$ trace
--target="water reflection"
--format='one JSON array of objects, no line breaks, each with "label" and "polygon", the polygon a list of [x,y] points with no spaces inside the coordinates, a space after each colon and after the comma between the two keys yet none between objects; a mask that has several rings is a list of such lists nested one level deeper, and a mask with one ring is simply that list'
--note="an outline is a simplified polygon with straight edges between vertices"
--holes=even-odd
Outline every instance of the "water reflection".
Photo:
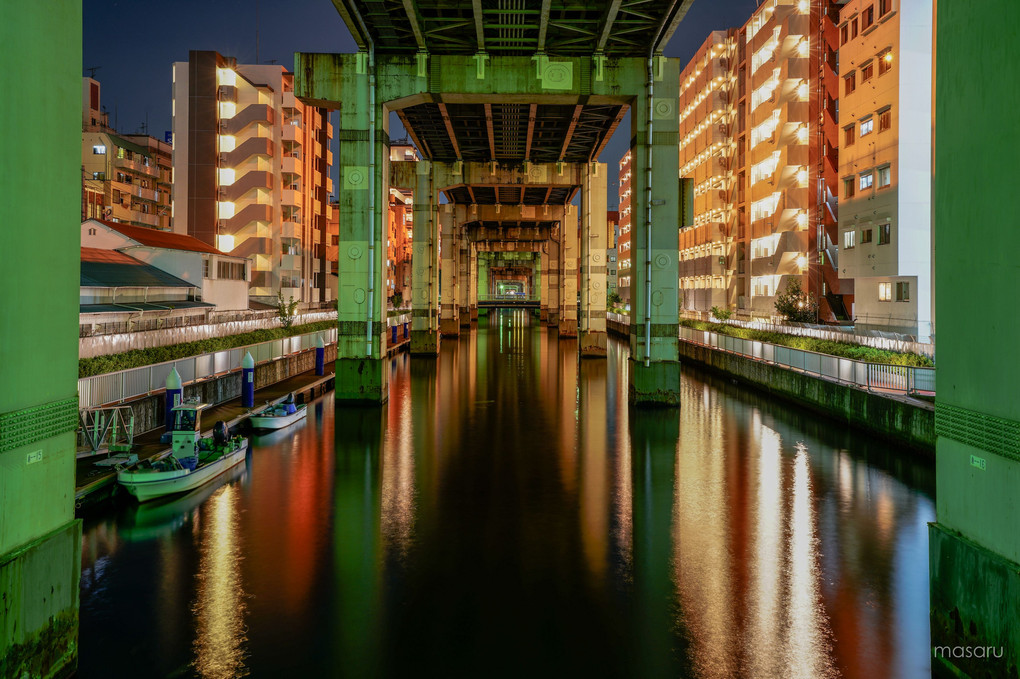
[{"label": "water reflection", "polygon": [[451,676],[583,675],[587,676],[910,677],[928,674],[926,521],[932,517],[932,471],[886,446],[685,367],[680,410],[634,410],[627,405],[627,347],[611,340],[607,360],[577,360],[577,340],[560,340],[520,310],[481,318],[478,329],[443,343],[438,359],[395,357],[391,362],[390,399],[384,408],[334,408],[329,397],[314,403],[304,426],[255,439],[247,470],[184,499],[87,518],[83,543],[80,677],[135,676],[142,662],[150,676],[413,676],[437,670]]}]

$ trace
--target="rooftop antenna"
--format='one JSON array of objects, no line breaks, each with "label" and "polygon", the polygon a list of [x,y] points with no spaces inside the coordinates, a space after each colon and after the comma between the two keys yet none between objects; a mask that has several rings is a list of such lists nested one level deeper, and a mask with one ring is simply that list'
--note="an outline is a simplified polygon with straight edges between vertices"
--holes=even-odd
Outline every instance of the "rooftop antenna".
[{"label": "rooftop antenna", "polygon": [[94,67],[87,67],[83,70],[89,71],[89,76],[91,79],[95,79],[95,75],[97,71],[102,67],[100,66],[96,66]]}]

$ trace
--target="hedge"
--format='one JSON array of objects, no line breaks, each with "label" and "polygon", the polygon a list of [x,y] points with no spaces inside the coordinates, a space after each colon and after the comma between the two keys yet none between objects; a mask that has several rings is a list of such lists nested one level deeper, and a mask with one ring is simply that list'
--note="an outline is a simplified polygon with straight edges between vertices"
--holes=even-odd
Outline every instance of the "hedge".
[{"label": "hedge", "polygon": [[680,325],[700,330],[705,330],[740,338],[771,343],[797,349],[821,353],[868,362],[919,367],[933,367],[934,363],[928,357],[910,352],[896,352],[848,342],[841,342],[745,328],[724,324],[684,319],[680,319]]},{"label": "hedge", "polygon": [[110,355],[79,359],[79,378],[86,377],[185,358],[197,355],[319,331],[336,327],[335,319],[295,326],[288,329],[280,328],[263,329],[245,333],[144,349],[138,349]]}]

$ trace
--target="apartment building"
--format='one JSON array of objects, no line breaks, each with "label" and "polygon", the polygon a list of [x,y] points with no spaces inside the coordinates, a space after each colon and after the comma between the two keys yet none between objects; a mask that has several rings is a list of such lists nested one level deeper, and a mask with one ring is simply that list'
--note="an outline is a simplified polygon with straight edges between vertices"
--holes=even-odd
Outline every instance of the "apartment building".
[{"label": "apartment building", "polygon": [[680,155],[685,199],[692,207],[680,231],[681,309],[705,316],[713,306],[734,311],[740,317],[773,317],[775,298],[793,279],[819,301],[819,321],[833,321],[847,318],[836,261],[837,134],[835,124],[838,93],[834,36],[838,6],[827,0],[765,0],[742,28],[712,32],[681,74]]},{"label": "apartment building", "polygon": [[[408,189],[391,187],[388,210],[387,284],[389,298],[399,294],[404,304],[409,304],[411,297],[410,289],[412,278],[411,266],[413,234],[413,192]],[[390,146],[390,161],[415,162],[421,159],[415,146],[405,142],[393,142]]]},{"label": "apartment building", "polygon": [[293,75],[281,66],[241,64],[214,51],[191,51],[188,61],[173,64],[173,111],[174,231],[192,236],[223,251],[251,260],[250,297],[272,304],[279,293],[305,303],[329,302],[332,295],[327,257],[327,223],[329,207],[332,128],[325,110],[297,101],[293,91]]},{"label": "apartment building", "polygon": [[632,282],[631,233],[632,154],[629,149],[619,163],[619,237],[617,241],[617,291],[625,304],[630,304],[631,300],[630,290]]},{"label": "apartment building", "polygon": [[172,229],[172,165],[170,144],[147,135],[131,134],[119,134],[109,126],[108,116],[101,108],[101,87],[98,81],[87,77],[83,79],[82,134],[82,218],[103,218],[121,223],[164,230]]},{"label": "apartment building", "polygon": [[854,279],[854,311],[857,327],[902,333],[928,341],[932,335],[931,242],[932,0],[849,0],[841,9],[839,27],[839,64],[843,87],[840,102],[839,174],[841,181],[839,220],[840,276]]},{"label": "apartment building", "polygon": [[619,237],[619,210],[607,210],[607,219],[608,243],[611,247],[607,248],[607,293],[613,293],[618,291],[618,250],[617,246]]}]

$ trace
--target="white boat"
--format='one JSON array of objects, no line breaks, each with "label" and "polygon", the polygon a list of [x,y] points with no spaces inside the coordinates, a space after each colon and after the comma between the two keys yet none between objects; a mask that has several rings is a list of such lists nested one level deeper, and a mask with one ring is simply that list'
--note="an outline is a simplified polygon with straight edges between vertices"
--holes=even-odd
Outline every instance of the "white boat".
[{"label": "white boat", "polygon": [[245,460],[248,444],[247,439],[238,436],[230,438],[224,423],[218,421],[211,436],[202,437],[200,413],[208,405],[194,402],[186,402],[172,409],[172,447],[170,455],[157,460],[144,460],[136,465],[118,472],[117,480],[127,491],[141,502],[169,495],[188,492],[214,479]]},{"label": "white boat", "polygon": [[295,405],[291,396],[286,401],[274,405],[270,405],[251,415],[249,419],[252,427],[257,430],[272,430],[281,429],[305,418],[307,411],[306,404]]}]

